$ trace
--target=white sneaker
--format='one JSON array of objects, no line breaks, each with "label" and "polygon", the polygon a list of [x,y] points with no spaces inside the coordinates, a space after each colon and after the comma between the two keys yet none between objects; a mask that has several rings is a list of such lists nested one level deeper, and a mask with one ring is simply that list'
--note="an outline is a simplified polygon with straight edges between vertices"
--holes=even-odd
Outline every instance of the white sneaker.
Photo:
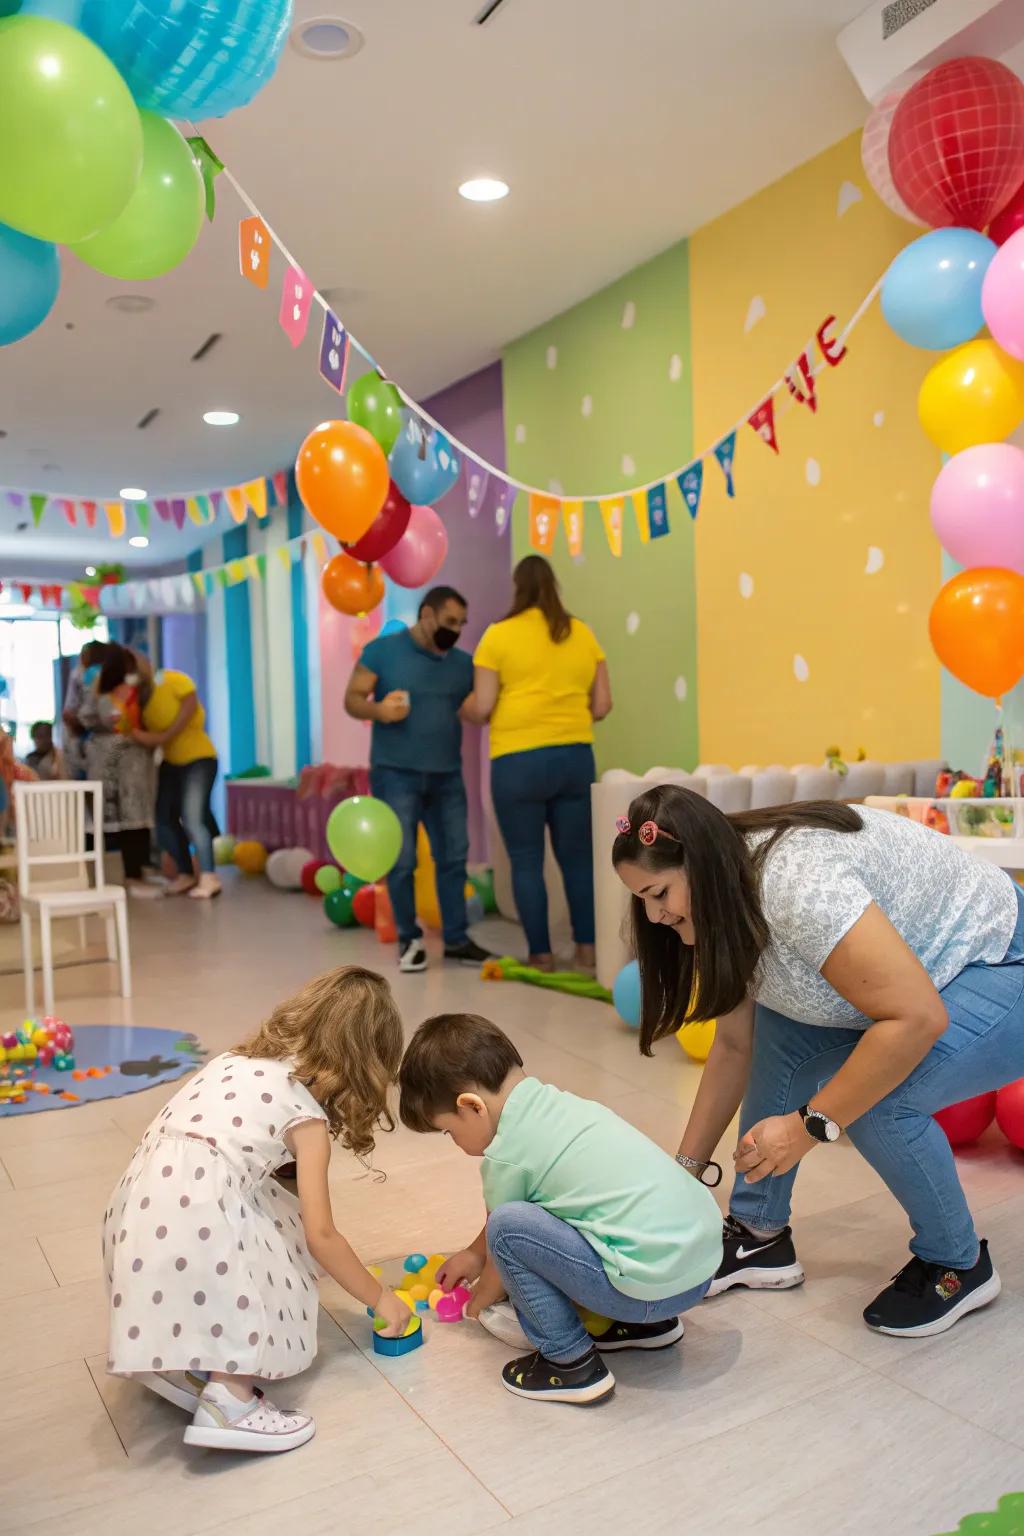
[{"label": "white sneaker", "polygon": [[478,1320],[485,1330],[509,1346],[530,1351],[536,1348],[525,1334],[514,1308],[510,1302],[504,1301],[493,1304],[482,1309],[478,1316]]},{"label": "white sneaker", "polygon": [[412,940],[400,954],[399,965],[399,971],[405,973],[419,973],[427,970],[428,960],[426,950],[420,940]]},{"label": "white sneaker", "polygon": [[207,1384],[206,1378],[189,1371],[140,1372],[135,1379],[169,1402],[191,1414],[195,1413],[201,1395]]},{"label": "white sneaker", "polygon": [[185,1444],[209,1448],[258,1453],[280,1453],[299,1447],[311,1439],[315,1433],[315,1421],[307,1415],[279,1410],[257,1389],[249,1403],[243,1403],[220,1384],[211,1384],[204,1389],[190,1426],[184,1431]]}]

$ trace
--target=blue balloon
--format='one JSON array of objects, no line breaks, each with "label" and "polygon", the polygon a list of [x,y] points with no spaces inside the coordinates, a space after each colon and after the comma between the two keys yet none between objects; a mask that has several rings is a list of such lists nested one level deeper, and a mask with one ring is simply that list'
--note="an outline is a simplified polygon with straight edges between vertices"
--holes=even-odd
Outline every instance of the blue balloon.
[{"label": "blue balloon", "polygon": [[379,632],[379,639],[405,630],[410,626],[398,619],[388,619],[382,626]]},{"label": "blue balloon", "polygon": [[388,624],[397,623],[400,627],[411,628],[418,620],[420,606],[430,587],[426,586],[416,589],[404,588],[389,579],[386,583],[385,594],[382,606],[382,614],[384,625],[381,632],[386,632]]},{"label": "blue balloon", "polygon": [[60,265],[58,252],[55,244],[39,240],[4,225],[0,225],[0,346],[12,343],[34,331],[47,316],[56,299],[60,284]]},{"label": "blue balloon", "polygon": [[432,506],[457,484],[461,469],[461,459],[445,435],[425,426],[414,416],[408,415],[390,456],[391,478],[412,505]]},{"label": "blue balloon", "polygon": [[615,978],[612,991],[613,1003],[622,1021],[632,1029],[639,1029],[641,1017],[641,996],[640,975],[638,962],[633,960],[623,967]]},{"label": "blue balloon", "polygon": [[125,79],[138,106],[168,117],[220,117],[250,102],[273,73],[291,26],[292,0],[85,0],[80,28],[104,50]]},{"label": "blue balloon", "polygon": [[943,350],[963,344],[975,336],[984,324],[981,295],[984,276],[997,248],[993,241],[973,229],[953,227],[933,230],[908,245],[894,259],[883,280],[881,302],[884,317],[896,334],[912,345],[931,350]]}]

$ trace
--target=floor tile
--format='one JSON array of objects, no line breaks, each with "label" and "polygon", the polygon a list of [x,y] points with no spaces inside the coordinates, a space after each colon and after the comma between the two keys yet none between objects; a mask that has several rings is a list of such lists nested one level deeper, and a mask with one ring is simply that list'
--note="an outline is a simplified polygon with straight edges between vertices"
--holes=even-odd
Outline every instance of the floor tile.
[{"label": "floor tile", "polygon": [[[94,1221],[98,1229],[116,1179],[107,1177],[67,1178],[26,1189],[11,1189],[0,1192],[0,1231],[17,1231],[25,1236],[64,1231],[80,1227],[88,1221]],[[69,1174],[74,1170],[69,1166],[67,1170]]]},{"label": "floor tile", "polygon": [[105,1288],[101,1282],[93,1280],[23,1293],[11,1305],[7,1323],[16,1320],[16,1332],[5,1331],[4,1366],[22,1372],[84,1359],[106,1347],[108,1306]]},{"label": "floor tile", "polygon": [[6,1237],[0,1247],[0,1302],[13,1298],[55,1289],[59,1284],[36,1239],[14,1234]]},{"label": "floor tile", "polygon": [[88,1280],[103,1280],[103,1271],[99,1225],[91,1225],[59,1233],[42,1234],[37,1240],[44,1256],[58,1283],[65,1286]]},{"label": "floor tile", "polygon": [[[71,1173],[76,1179],[103,1177],[113,1186],[123,1173],[135,1149],[135,1143],[118,1128],[113,1126],[79,1136],[48,1141],[39,1140],[3,1149],[4,1164],[15,1190],[28,1190],[66,1180]],[[70,1119],[77,1111],[65,1111]]]}]

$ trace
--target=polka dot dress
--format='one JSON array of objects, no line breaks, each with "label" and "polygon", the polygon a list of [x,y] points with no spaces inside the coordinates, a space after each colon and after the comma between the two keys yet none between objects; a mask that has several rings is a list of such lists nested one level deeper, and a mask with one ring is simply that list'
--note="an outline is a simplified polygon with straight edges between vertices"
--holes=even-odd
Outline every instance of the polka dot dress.
[{"label": "polka dot dress", "polygon": [[282,1137],[291,1126],[327,1116],[306,1089],[291,1077],[289,1063],[223,1054],[191,1077],[150,1126],[112,1197],[104,1220],[103,1256],[110,1297],[109,1369],[116,1374],[188,1369],[250,1374],[267,1380],[304,1371],[316,1354],[318,1270],[306,1247],[296,1200],[268,1176],[291,1157]]}]

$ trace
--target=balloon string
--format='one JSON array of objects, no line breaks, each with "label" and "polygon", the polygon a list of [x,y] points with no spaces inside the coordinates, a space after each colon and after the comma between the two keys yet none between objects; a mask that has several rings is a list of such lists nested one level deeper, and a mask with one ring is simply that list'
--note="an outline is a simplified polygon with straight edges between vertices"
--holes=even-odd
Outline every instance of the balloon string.
[{"label": "balloon string", "polygon": [[[707,448],[678,467],[649,481],[624,490],[581,493],[559,492],[555,499],[562,501],[620,501],[635,495],[641,495],[683,474],[711,455],[716,447],[748,423],[750,417],[766,399],[785,389],[787,378],[793,367],[791,363],[774,383],[732,426],[721,432]],[[516,478],[489,461],[452,434],[400,385],[389,379],[403,401],[419,418],[445,437],[465,457],[494,478],[519,492],[551,498],[551,492]],[[226,163],[222,174],[245,207],[263,222],[271,239],[290,266],[305,271],[233,174]],[[878,297],[884,278],[884,272],[864,297],[836,339],[836,348],[844,344]],[[348,332],[350,343],[372,368],[387,379],[387,373],[354,334]],[[334,313],[327,299],[314,287],[313,298],[326,313]],[[812,379],[827,366],[823,356],[809,371]],[[788,390],[781,403],[788,403]],[[195,132],[194,125],[188,124],[190,131]]]}]

